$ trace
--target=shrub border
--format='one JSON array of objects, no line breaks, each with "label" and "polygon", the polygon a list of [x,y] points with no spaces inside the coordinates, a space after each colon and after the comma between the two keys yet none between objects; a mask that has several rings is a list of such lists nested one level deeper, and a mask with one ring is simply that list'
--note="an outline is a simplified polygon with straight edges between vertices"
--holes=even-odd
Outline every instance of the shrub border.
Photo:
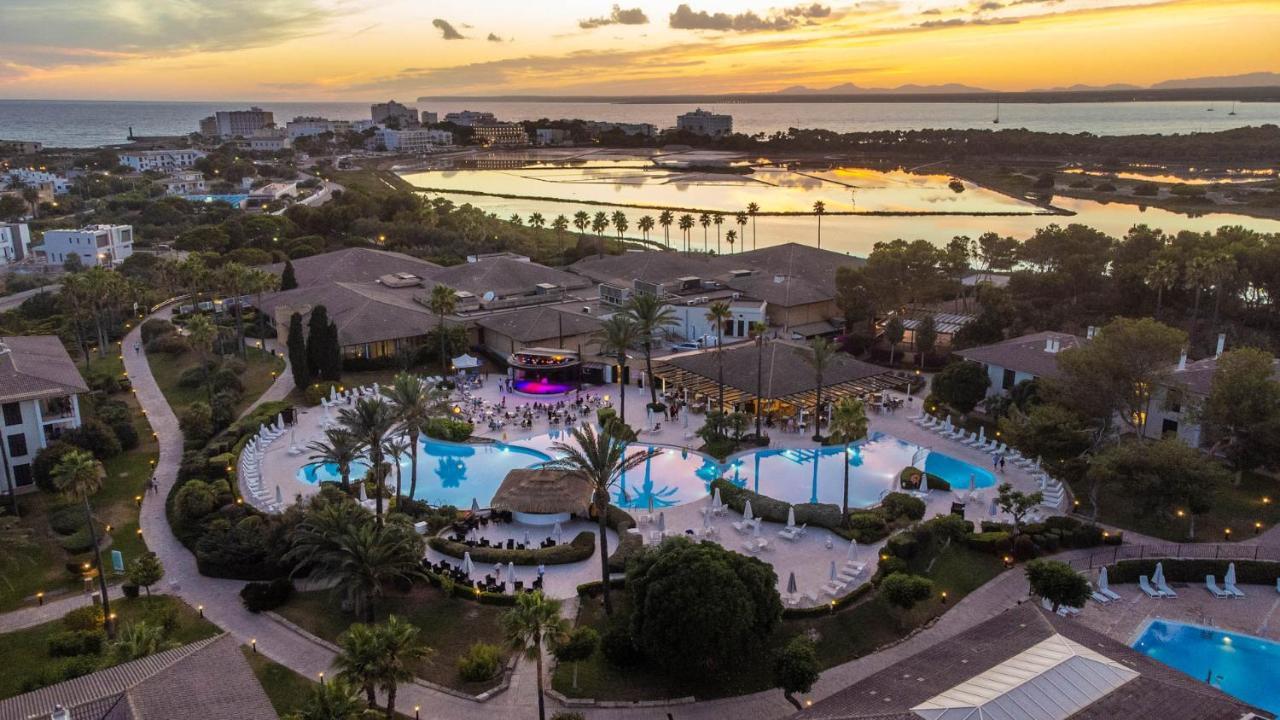
[{"label": "shrub border", "polygon": [[431,549],[454,558],[461,559],[465,553],[470,553],[473,561],[481,563],[512,563],[525,566],[542,564],[557,565],[579,562],[589,559],[596,552],[595,532],[585,530],[580,532],[568,543],[545,548],[519,549],[473,546],[451,540],[441,535],[430,537],[427,542]]}]

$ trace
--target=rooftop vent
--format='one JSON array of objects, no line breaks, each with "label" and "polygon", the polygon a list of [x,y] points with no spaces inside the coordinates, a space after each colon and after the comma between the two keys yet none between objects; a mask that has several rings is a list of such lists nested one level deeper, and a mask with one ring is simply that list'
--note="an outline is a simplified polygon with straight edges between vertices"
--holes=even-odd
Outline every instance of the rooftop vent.
[{"label": "rooftop vent", "polygon": [[59,704],[57,704],[50,715],[50,720],[71,720],[71,714],[66,708]]},{"label": "rooftop vent", "polygon": [[779,274],[775,274],[773,277],[773,282],[776,284],[782,284],[786,282],[788,276]]},{"label": "rooftop vent", "polygon": [[739,278],[746,277],[752,275],[752,270],[748,269],[736,269],[730,271],[729,275],[733,278]]},{"label": "rooftop vent", "polygon": [[1061,348],[1061,341],[1057,338],[1051,337],[1046,339],[1046,343],[1044,351],[1048,353],[1057,353]]},{"label": "rooftop vent", "polygon": [[411,273],[403,272],[384,275],[378,278],[378,283],[390,288],[400,288],[416,286],[421,283],[421,278]]}]

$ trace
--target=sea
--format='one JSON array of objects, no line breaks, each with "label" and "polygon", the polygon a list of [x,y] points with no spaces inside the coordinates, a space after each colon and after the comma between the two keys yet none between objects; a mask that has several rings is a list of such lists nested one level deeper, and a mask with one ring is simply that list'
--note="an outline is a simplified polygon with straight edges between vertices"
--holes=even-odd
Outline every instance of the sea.
[{"label": "sea", "polygon": [[[703,108],[733,115],[735,130],[747,134],[780,132],[792,128],[820,128],[839,132],[930,129],[1023,128],[1035,131],[1110,135],[1190,133],[1280,123],[1280,103],[1178,102],[1139,102],[1003,104],[998,108],[1000,123],[995,124],[997,109],[993,104],[908,102],[896,103],[714,103]],[[300,115],[352,120],[369,118],[369,104],[349,102],[306,102],[243,101],[200,102],[24,100],[0,100],[0,139],[38,141],[50,147],[90,147],[126,143],[131,131],[136,136],[184,135],[198,130],[199,120],[218,110],[241,109],[256,106],[273,112],[278,125]],[[412,102],[406,104],[441,114],[466,109],[494,112],[499,119],[512,121],[569,118],[589,120],[650,123],[660,128],[673,127],[677,115],[695,108],[691,105],[571,101],[559,102],[485,101],[484,99]]]}]

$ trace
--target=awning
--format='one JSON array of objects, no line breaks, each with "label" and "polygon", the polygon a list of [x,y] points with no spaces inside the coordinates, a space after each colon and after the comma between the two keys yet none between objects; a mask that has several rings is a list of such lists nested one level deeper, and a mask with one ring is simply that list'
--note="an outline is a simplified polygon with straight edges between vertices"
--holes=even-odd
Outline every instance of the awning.
[{"label": "awning", "polygon": [[465,353],[452,359],[452,363],[453,367],[458,370],[475,369],[480,367],[481,361],[475,357]]}]

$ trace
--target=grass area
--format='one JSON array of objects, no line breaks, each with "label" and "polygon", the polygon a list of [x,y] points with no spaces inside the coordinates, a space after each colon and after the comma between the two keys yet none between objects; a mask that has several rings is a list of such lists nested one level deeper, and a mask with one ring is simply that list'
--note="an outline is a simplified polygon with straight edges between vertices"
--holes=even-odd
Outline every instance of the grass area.
[{"label": "grass area", "polygon": [[[7,670],[0,674],[0,697],[8,697],[59,682],[69,677],[68,673],[73,665],[80,665],[80,669],[97,670],[111,665],[107,652],[71,658],[54,658],[49,655],[48,647],[50,638],[67,630],[60,619],[34,627],[0,635],[0,664]],[[154,617],[171,607],[177,621],[166,639],[180,645],[217,635],[219,631],[215,625],[199,617],[198,613],[177,598],[165,596],[155,596],[150,598],[124,599],[112,603],[112,611],[117,614],[117,627]]]},{"label": "grass area", "polygon": [[[504,657],[509,655],[498,624],[498,618],[506,609],[447,596],[437,589],[419,584],[408,594],[391,593],[378,604],[378,620],[393,614],[409,621],[419,628],[421,641],[434,651],[413,669],[418,678],[474,694],[492,688],[498,682],[466,683],[457,675],[456,662],[474,643],[483,642],[503,647]],[[321,638],[334,642],[356,618],[348,613],[343,613],[327,590],[298,594],[276,612]]]},{"label": "grass area", "polygon": [[311,680],[269,659],[245,646],[240,646],[244,656],[267,695],[276,713],[282,717],[290,713],[300,710],[310,693]]},{"label": "grass area", "polygon": [[[875,594],[835,613],[811,618],[784,620],[763,651],[741,659],[728,673],[707,677],[672,677],[643,667],[620,669],[609,664],[599,650],[588,660],[578,664],[578,687],[574,689],[572,664],[558,666],[553,676],[553,688],[567,696],[626,701],[633,701],[694,696],[702,700],[756,692],[772,688],[772,651],[784,645],[791,638],[804,633],[815,639],[820,663],[824,669],[861,657],[947,611],[939,593],[946,590],[948,604],[953,604],[1003,571],[1001,560],[954,543],[946,548],[922,553],[910,563],[911,571],[934,580],[935,598],[918,604],[907,613],[892,607]],[[593,626],[602,634],[610,626],[598,598],[583,598],[576,624]],[[615,593],[615,618],[625,618],[628,611],[626,592]]]},{"label": "grass area", "polygon": [[[171,355],[163,353],[151,353],[147,355],[154,378],[176,414],[180,416],[183,408],[197,401],[207,402],[207,390],[203,387],[181,387],[178,381],[183,371],[199,366],[199,355],[194,352],[187,352],[180,355]],[[273,373],[283,372],[284,360],[265,351],[249,348],[247,354],[246,369],[239,376],[245,390],[236,405],[236,415],[242,412],[260,396],[274,381]]]},{"label": "grass area", "polygon": [[[383,386],[390,385],[395,377],[403,369],[397,368],[384,368],[384,369],[361,371],[344,371],[342,375],[341,384],[345,389],[370,385],[376,382]],[[306,405],[304,390],[295,387],[291,392],[288,399],[298,405]],[[418,374],[434,374],[429,367],[415,367],[409,371]]]},{"label": "grass area", "polygon": [[[1099,522],[1154,537],[1177,542],[1222,542],[1225,528],[1232,529],[1232,540],[1244,540],[1255,535],[1255,523],[1260,523],[1262,532],[1280,523],[1280,479],[1250,472],[1242,475],[1239,484],[1228,484],[1220,488],[1212,500],[1212,510],[1195,518],[1195,538],[1189,538],[1189,518],[1176,516],[1176,507],[1164,513],[1144,513],[1117,487],[1103,487],[1100,493]],[[1081,505],[1077,511],[1086,516],[1091,514],[1087,484],[1076,488]]]}]

